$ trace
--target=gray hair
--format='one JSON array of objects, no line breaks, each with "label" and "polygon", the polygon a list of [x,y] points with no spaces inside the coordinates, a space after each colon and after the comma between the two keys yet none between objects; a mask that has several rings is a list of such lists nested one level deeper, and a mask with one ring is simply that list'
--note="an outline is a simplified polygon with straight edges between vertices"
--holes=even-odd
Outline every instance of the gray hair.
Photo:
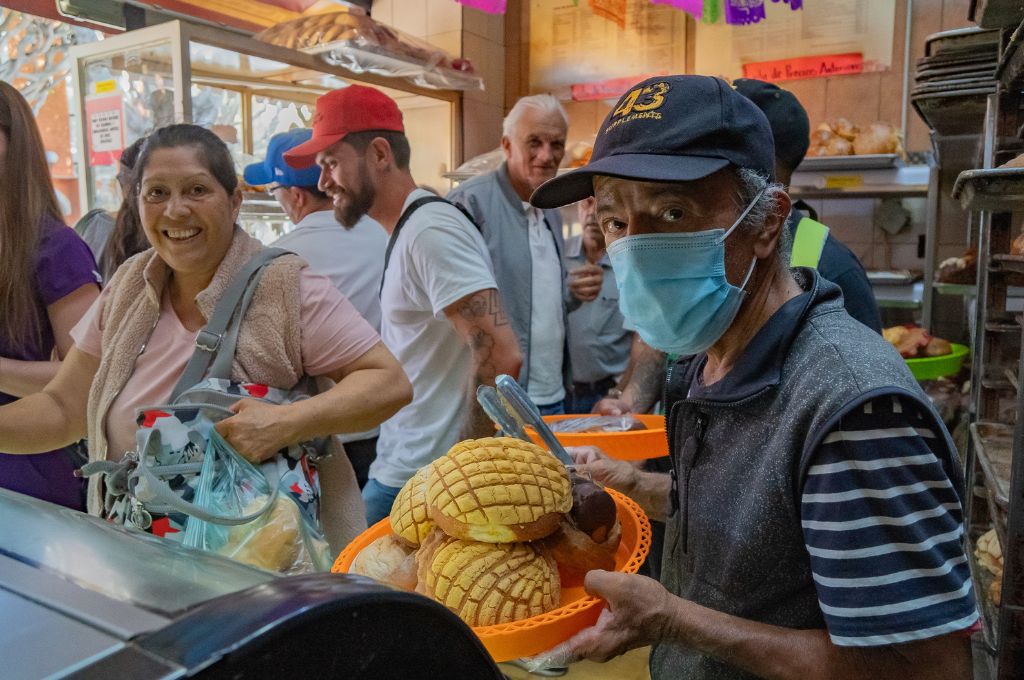
[{"label": "gray hair", "polygon": [[515,132],[519,122],[527,109],[534,109],[546,114],[559,116],[568,130],[569,123],[568,115],[559,101],[553,96],[549,94],[540,94],[522,97],[518,100],[503,120],[503,127],[502,132],[503,136],[511,138]]},{"label": "gray hair", "polygon": [[[758,231],[778,208],[780,196],[786,191],[781,183],[771,181],[762,173],[748,168],[740,168],[735,172],[739,185],[737,198],[742,211],[757,198],[756,202],[738,228],[748,232]],[[776,252],[781,263],[788,267],[792,246],[792,237],[788,228],[784,225],[781,229]]]}]

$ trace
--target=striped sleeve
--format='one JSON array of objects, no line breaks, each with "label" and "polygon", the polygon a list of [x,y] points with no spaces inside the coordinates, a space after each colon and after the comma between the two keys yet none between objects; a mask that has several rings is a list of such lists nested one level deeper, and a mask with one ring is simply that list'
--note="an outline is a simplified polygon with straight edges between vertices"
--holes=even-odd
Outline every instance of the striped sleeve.
[{"label": "striped sleeve", "polygon": [[960,499],[935,451],[944,451],[943,433],[930,431],[927,420],[892,395],[872,400],[851,412],[823,439],[809,466],[801,498],[801,521],[819,601],[832,642],[841,646],[877,646],[920,640],[972,627],[978,616],[967,559],[962,547],[963,519]]}]

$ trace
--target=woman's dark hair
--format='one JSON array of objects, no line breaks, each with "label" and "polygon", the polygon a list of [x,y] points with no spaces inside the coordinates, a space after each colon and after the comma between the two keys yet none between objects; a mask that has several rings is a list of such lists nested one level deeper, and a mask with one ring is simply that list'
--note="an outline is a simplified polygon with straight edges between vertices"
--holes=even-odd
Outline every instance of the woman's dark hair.
[{"label": "woman's dark hair", "polygon": [[44,220],[60,224],[62,218],[45,155],[45,147],[30,105],[14,86],[0,79],[0,130],[7,139],[7,149],[4,161],[0,166],[0,186],[4,192],[0,199],[0,298],[3,302],[0,317],[0,335],[8,340],[13,350],[19,352],[35,345],[41,347],[45,313],[40,304],[34,284],[35,260]]},{"label": "woman's dark hair", "polygon": [[[131,256],[148,248],[149,244],[142,228],[136,201],[137,194],[134,182],[129,181],[124,184],[126,191],[116,217],[115,222],[101,257],[100,267],[105,280],[109,280],[118,267]],[[143,137],[133,143],[123,151],[119,161],[123,171],[129,176],[133,175],[141,149],[147,138]]]},{"label": "woman's dark hair", "polygon": [[223,141],[212,132],[200,126],[191,124],[173,124],[156,130],[149,135],[142,147],[134,169],[132,185],[136,193],[139,190],[146,166],[153,152],[160,149],[188,146],[194,147],[198,151],[201,161],[209,172],[225,190],[229,196],[233,195],[238,185],[238,181],[233,160],[229,150]]}]

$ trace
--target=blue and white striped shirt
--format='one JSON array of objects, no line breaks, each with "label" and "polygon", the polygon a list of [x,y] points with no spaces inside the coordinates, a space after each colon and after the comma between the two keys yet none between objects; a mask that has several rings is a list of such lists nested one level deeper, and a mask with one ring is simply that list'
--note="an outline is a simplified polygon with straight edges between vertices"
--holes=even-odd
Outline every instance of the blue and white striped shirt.
[{"label": "blue and white striped shirt", "polygon": [[906,409],[896,396],[878,397],[847,415],[819,446],[808,470],[801,497],[801,521],[820,604],[832,642],[842,646],[877,646],[924,639],[968,628],[978,619],[968,562],[962,547],[963,517],[960,499],[934,450],[941,450],[937,436],[913,406]]}]

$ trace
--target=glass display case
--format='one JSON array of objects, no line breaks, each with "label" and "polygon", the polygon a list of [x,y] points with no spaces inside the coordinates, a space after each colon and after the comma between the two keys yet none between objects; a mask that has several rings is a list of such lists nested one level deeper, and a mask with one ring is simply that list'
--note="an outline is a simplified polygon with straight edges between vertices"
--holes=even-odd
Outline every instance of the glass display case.
[{"label": "glass display case", "polygon": [[[121,150],[156,128],[175,122],[190,122],[209,128],[229,145],[239,171],[265,153],[269,139],[276,133],[311,125],[315,101],[320,95],[355,82],[377,87],[393,98],[402,111],[412,150],[411,170],[417,181],[445,193],[450,183],[443,175],[461,163],[461,92],[421,88],[402,79],[364,73],[358,75],[309,54],[263,43],[226,30],[174,21],[119,35],[94,44],[71,48],[77,112],[80,126],[78,164],[83,210],[97,208],[116,210],[121,200],[116,178]],[[272,240],[291,227],[275,200],[265,192],[247,191],[239,221],[250,233],[265,241]]]}]

